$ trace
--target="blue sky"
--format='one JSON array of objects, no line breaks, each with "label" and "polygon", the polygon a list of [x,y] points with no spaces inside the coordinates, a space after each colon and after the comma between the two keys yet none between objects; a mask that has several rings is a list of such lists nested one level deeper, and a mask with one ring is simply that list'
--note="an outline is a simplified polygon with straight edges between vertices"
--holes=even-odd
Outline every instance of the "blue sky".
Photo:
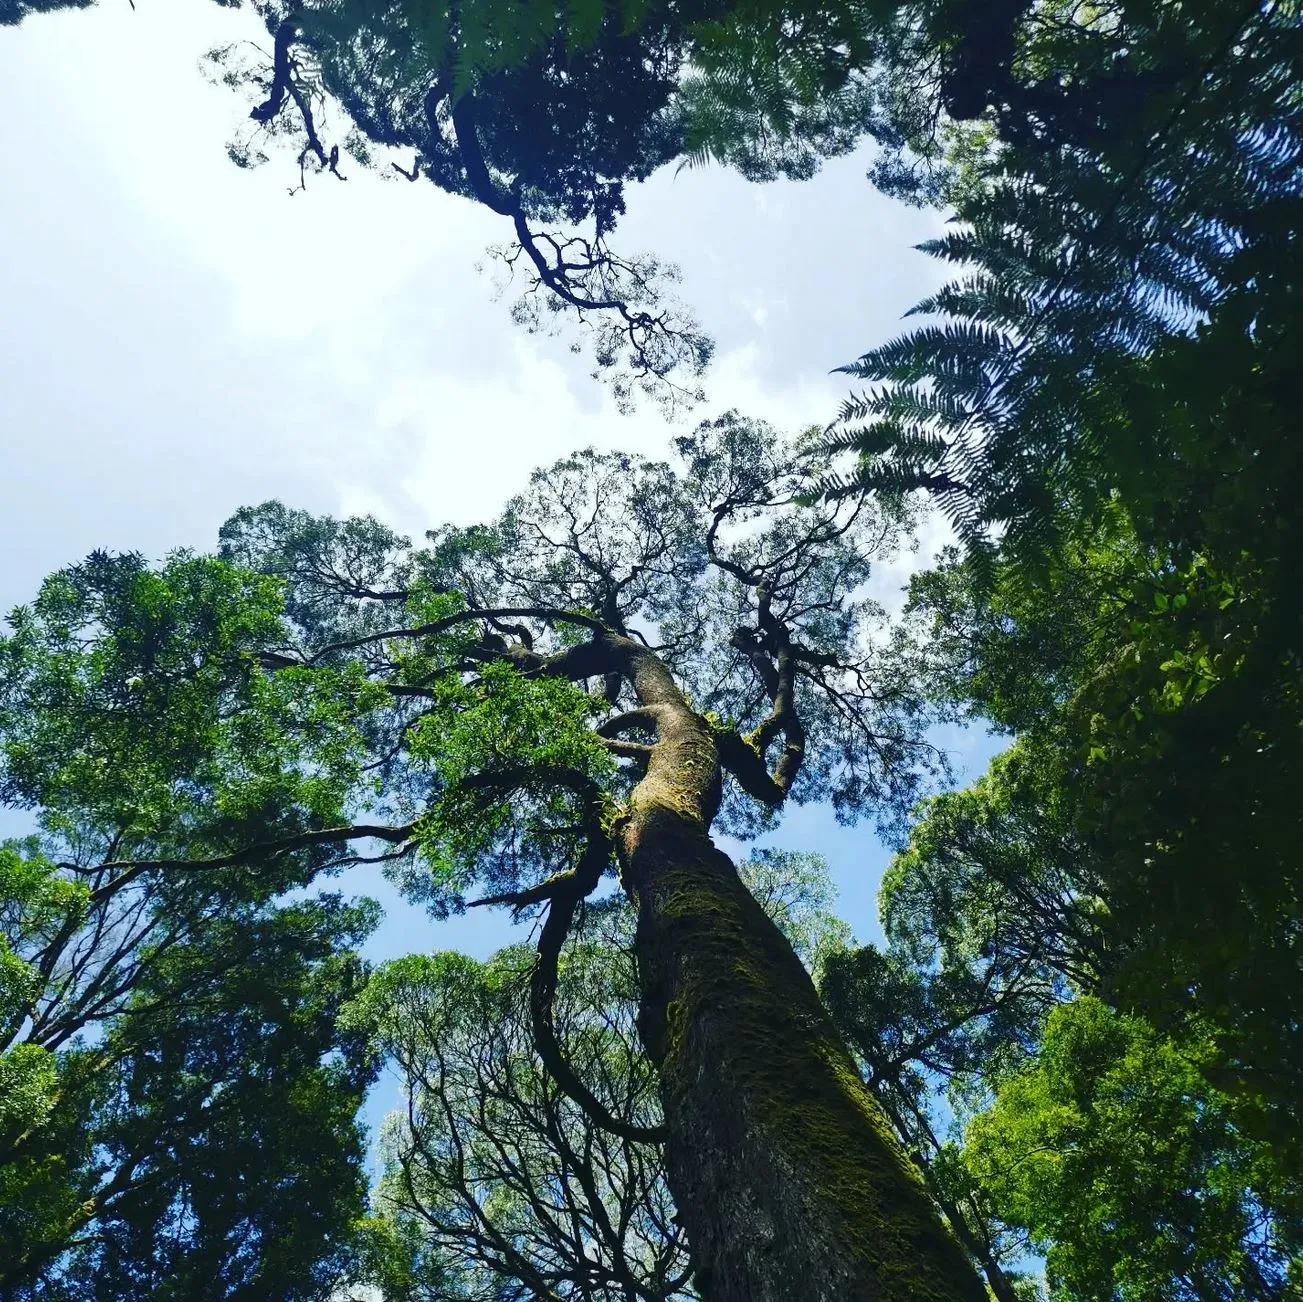
[{"label": "blue sky", "polygon": [[[475,263],[506,232],[493,214],[437,191],[351,170],[346,184],[319,179],[291,198],[295,162],[283,154],[253,173],[229,163],[223,145],[241,122],[241,102],[201,78],[197,60],[212,45],[262,35],[251,15],[195,0],[112,0],[94,10],[39,17],[0,32],[0,119],[8,125],[0,215],[0,428],[5,454],[0,490],[0,609],[30,598],[44,574],[99,547],[160,557],[174,547],[211,548],[220,523],[239,506],[275,497],[316,512],[370,512],[414,537],[438,523],[487,517],[540,464],[586,444],[658,454],[675,432],[653,408],[622,417],[560,338],[530,338],[517,329]],[[910,247],[938,232],[942,221],[875,195],[860,155],[832,162],[814,182],[758,187],[716,169],[664,171],[630,192],[620,247],[654,249],[683,267],[682,292],[719,343],[702,417],[734,406],[791,430],[830,420],[847,384],[829,371],[899,331],[902,312],[937,285],[940,269]],[[772,843],[826,853],[840,889],[840,910],[863,940],[877,935],[874,895],[887,855],[868,828],[839,828],[826,808],[793,811]],[[370,947],[373,958],[452,946],[483,955],[513,935],[503,914],[473,914],[435,925],[363,868],[346,876],[346,887],[378,895],[391,911]],[[962,777],[984,768],[992,743],[973,732],[953,734],[954,761]],[[907,575],[905,566],[879,577],[879,595],[890,602]],[[923,556],[944,537],[936,524],[925,532]],[[21,825],[0,810],[0,828]]]}]

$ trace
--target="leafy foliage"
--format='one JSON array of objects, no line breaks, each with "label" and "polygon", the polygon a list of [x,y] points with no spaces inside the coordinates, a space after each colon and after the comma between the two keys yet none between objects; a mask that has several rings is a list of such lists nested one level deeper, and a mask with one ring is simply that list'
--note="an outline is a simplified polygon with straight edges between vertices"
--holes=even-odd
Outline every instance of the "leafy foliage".
[{"label": "leafy foliage", "polygon": [[163,858],[169,845],[238,848],[252,839],[339,817],[343,795],[357,780],[361,738],[354,720],[377,699],[357,675],[318,668],[271,676],[257,660],[261,649],[281,640],[280,599],[275,581],[238,572],[218,561],[179,554],[154,572],[139,557],[98,555],[47,580],[35,604],[12,613],[12,635],[0,641],[0,794],[9,804],[40,809],[45,831],[72,844],[107,828],[114,852],[124,856],[148,844]]},{"label": "leafy foliage", "polygon": [[[938,1120],[928,1093],[942,1083],[955,1117],[973,1117],[997,1099],[997,1121],[974,1121],[972,1135],[999,1134],[1001,1168],[947,1155],[946,1141],[921,1146],[941,1184],[954,1171],[1001,1233],[1031,1231],[1056,1263],[1063,1296],[1279,1296],[1297,1248],[1297,1150],[1291,1118],[1298,1112],[1298,960],[1296,763],[1298,643],[1289,561],[1298,514],[1277,483],[1293,455],[1279,404],[1289,387],[1268,311],[1246,335],[1222,320],[1198,339],[1171,344],[1147,366],[1159,387],[1133,390],[1168,454],[1133,479],[1129,500],[1117,497],[1031,562],[1014,546],[981,561],[957,553],[914,583],[913,605],[943,673],[937,688],[1018,738],[973,788],[930,801],[883,885],[887,954],[866,951],[833,966],[823,988],[884,1099],[923,1133]],[[1077,1130],[1033,1094],[1102,1077],[1100,1053],[1120,1035],[1146,1047],[1127,1068],[1166,1082],[1215,1127],[1190,1150],[1163,1149],[1186,1132],[1155,1112],[1132,1111],[1119,1121],[1084,1108]],[[1084,995],[1102,999],[1094,1038],[1041,1027],[1055,1003]],[[1122,1165],[1122,1129],[1156,1165],[1150,1175]],[[1142,1180],[1156,1181],[1122,1233],[1120,1207]],[[1214,374],[1194,370],[1214,339],[1226,364]],[[1222,1221],[1193,1229],[1190,1199]],[[1090,1171],[1094,1202],[1062,1171]],[[1099,1165],[1074,1167],[1077,1140]],[[1208,1241],[1210,1256],[1192,1264],[1190,1243]],[[1224,472],[1252,442],[1243,474]],[[1104,1169],[1117,1153],[1117,1185],[1106,1187]],[[1002,1026],[991,992],[1013,1019]]]},{"label": "leafy foliage", "polygon": [[511,890],[556,869],[573,845],[577,793],[627,789],[601,725],[628,702],[628,688],[594,691],[592,635],[663,639],[656,653],[726,734],[762,728],[771,749],[785,723],[772,718],[769,639],[786,627],[793,703],[806,717],[796,800],[830,791],[850,818],[866,807],[885,817],[902,813],[934,760],[904,646],[872,636],[885,615],[863,592],[874,558],[894,552],[911,520],[899,507],[802,505],[797,454],[765,426],[730,414],[682,440],[683,469],[615,454],[579,453],[538,474],[490,526],[436,531],[422,551],[370,521],[322,522],[273,504],[241,512],[223,529],[223,559],[177,555],[155,570],[136,557],[97,556],[50,579],[34,606],[14,612],[12,635],[0,644],[5,798],[36,809],[62,867],[97,889],[190,860],[236,879],[255,848],[285,865],[282,887],[337,859],[338,841],[367,834],[342,820],[369,809],[406,816],[411,826],[391,829],[397,856],[439,863],[449,905],[472,879]]},{"label": "leafy foliage", "polygon": [[905,849],[895,857],[881,885],[880,906],[887,946],[849,949],[830,958],[821,979],[821,993],[887,1114],[923,1171],[930,1189],[960,1240],[981,1265],[997,1299],[1022,1296],[1027,1240],[999,1197],[973,1178],[957,1141],[956,1124],[987,1106],[994,1087],[1034,1058],[1045,1016],[1076,990],[1075,982],[1090,970],[1091,950],[1071,948],[1078,906],[1075,880],[1055,856],[1053,808],[1029,808],[1014,832],[1000,816],[1011,804],[1007,783],[1025,778],[1023,757],[1015,750],[999,758],[973,789],[940,795],[927,803]]},{"label": "leafy foliage", "polygon": [[734,167],[750,180],[809,179],[825,159],[851,151],[867,133],[887,129],[871,68],[881,53],[876,42],[891,6],[875,4],[784,5],[768,3],[740,3],[696,26],[690,69],[681,91],[681,109],[685,120],[684,157],[688,164],[714,160]]},{"label": "leafy foliage", "polygon": [[326,1298],[355,1255],[353,1227],[365,1205],[361,1137],[353,1119],[371,1075],[360,1041],[342,1034],[337,1021],[341,1005],[360,988],[363,971],[351,950],[376,923],[375,907],[346,906],[335,896],[281,908],[244,906],[208,920],[202,931],[172,942],[139,965],[133,987],[120,1012],[96,1023],[97,1039],[52,1051],[35,1042],[18,1043],[0,1059],[7,1090],[0,1183],[0,1231],[9,1250],[1,1277],[12,1298]]},{"label": "leafy foliage", "polygon": [[527,678],[507,664],[488,664],[473,684],[444,680],[435,690],[435,707],[412,729],[411,758],[414,765],[431,767],[439,776],[439,795],[426,806],[416,833],[436,891],[459,891],[477,875],[490,889],[511,889],[521,881],[527,863],[548,861],[564,843],[564,829],[583,819],[583,793],[554,782],[558,771],[579,775],[594,787],[615,775],[616,764],[591,730],[596,704],[584,691],[564,680]]},{"label": "leafy foliage", "polygon": [[[270,67],[252,65],[257,126],[298,136],[301,167],[342,175],[316,124],[333,99],[355,124],[357,156],[376,145],[416,154],[404,173],[483,203],[513,223],[501,265],[526,277],[518,319],[540,329],[563,307],[597,323],[596,357],[623,397],[705,365],[710,346],[690,322],[660,313],[660,266],[608,248],[626,185],[674,158],[725,160],[753,178],[803,177],[868,133],[884,147],[873,177],[902,196],[955,203],[960,225],[929,248],[960,276],[916,310],[928,320],[847,368],[867,385],[826,437],[790,446],[732,416],[679,441],[681,468],[583,452],[545,471],[489,526],[437,531],[419,552],[370,521],[319,521],[268,503],[227,525],[224,556],[285,586],[199,558],[176,558],[160,571],[102,557],[54,579],[5,644],[1,709],[6,797],[41,809],[46,843],[12,851],[3,868],[17,902],[0,965],[7,1024],[31,1032],[0,1059],[9,1143],[49,1143],[66,1173],[44,1185],[20,1164],[26,1237],[73,1217],[90,1152],[68,1127],[65,1099],[93,1097],[92,1050],[67,1045],[95,1017],[125,1017],[201,921],[344,860],[380,858],[437,911],[460,907],[474,882],[518,910],[549,903],[537,962],[442,959],[389,971],[361,1006],[409,1077],[413,1111],[391,1134],[390,1211],[372,1230],[391,1287],[501,1296],[494,1272],[541,1296],[562,1276],[577,1289],[669,1294],[687,1279],[661,1269],[672,1236],[656,1165],[629,1165],[638,1140],[598,1130],[554,1058],[535,1064],[525,1042],[551,1029],[608,1115],[647,1128],[620,1017],[607,1018],[617,968],[566,932],[607,870],[625,802],[654,772],[666,701],[687,696],[726,773],[719,825],[753,834],[789,799],[829,799],[847,819],[869,810],[895,834],[930,776],[924,674],[940,712],[960,706],[1017,737],[983,780],[925,805],[883,888],[885,948],[850,950],[831,926],[798,939],[876,1094],[925,1171],[928,1188],[1002,1302],[1027,1294],[1017,1255],[1044,1249],[1055,1297],[1277,1297],[1299,1288],[1300,914],[1297,886],[1300,666],[1297,582],[1299,16],[1297,3],[928,3],[710,6],[362,5],[259,6],[275,42]],[[872,560],[909,528],[906,492],[930,492],[966,546],[914,586],[922,641],[889,634],[866,592]],[[779,904],[806,891],[806,866],[759,858],[752,887]],[[78,956],[86,927],[125,929],[126,949]],[[176,887],[159,865],[201,859],[213,888]],[[709,788],[693,807],[708,826],[722,797]],[[330,827],[369,809],[385,822]],[[592,236],[543,228],[592,221]]]},{"label": "leafy foliage", "polygon": [[[1083,827],[1082,771],[1065,774],[1053,749],[1024,738],[971,789],[935,798],[884,881],[882,901],[889,948],[853,950],[830,961],[821,988],[879,1097],[926,1170],[934,1194],[1000,1297],[1028,1248],[1048,1254],[1047,1278],[1054,1298],[1286,1296],[1299,1252],[1299,1192],[1289,1127],[1292,1045],[1280,1042],[1292,995],[1257,989],[1257,1015],[1240,1026],[1207,1019],[1224,1008],[1206,996],[1222,974],[1211,963],[1289,966],[1288,951],[1273,953],[1278,930],[1250,938],[1224,927],[1217,952],[1176,941],[1185,924],[1116,885]],[[1159,956],[1184,955],[1183,972],[1200,972],[1174,1017],[1170,993],[1154,981]],[[1136,957],[1126,951],[1136,911],[1166,931],[1161,950]],[[1244,1059],[1257,1026],[1276,1038],[1256,1043],[1256,1071]],[[1090,991],[1149,1016],[1113,1011]],[[1193,905],[1189,883],[1175,900]]]},{"label": "leafy foliage", "polygon": [[713,346],[673,294],[678,270],[647,253],[627,258],[611,249],[608,239],[625,208],[624,185],[644,178],[679,153],[681,132],[672,103],[692,24],[706,11],[674,0],[632,4],[510,5],[479,0],[448,6],[414,1],[376,5],[337,0],[290,4],[261,0],[255,5],[275,43],[271,58],[238,46],[211,52],[215,77],[253,92],[252,130],[231,144],[231,156],[243,165],[266,159],[258,141],[265,135],[288,135],[300,143],[300,183],[306,185],[307,167],[341,178],[339,142],[329,146],[320,131],[332,108],[350,124],[344,144],[356,163],[392,169],[411,181],[425,177],[447,192],[473,199],[509,221],[512,241],[490,251],[503,277],[500,289],[520,285],[512,315],[530,330],[552,330],[565,314],[589,330],[596,375],[610,378],[617,401],[628,407],[643,392],[673,407],[697,396],[692,386],[708,362]]},{"label": "leafy foliage", "polygon": [[1065,1299],[1197,1298],[1277,1298],[1298,1283],[1300,1232],[1298,1179],[1278,1183],[1265,1144],[1240,1133],[1233,1103],[1210,1087],[1199,1070],[1216,1051],[1191,1039],[1175,1045],[1139,1019],[1118,1015],[1097,1000],[1085,997],[1051,1014],[1039,1056],[1029,1068],[1003,1083],[994,1107],[971,1124],[963,1160],[1014,1221],[1028,1227],[1046,1252],[1051,1297]]},{"label": "leafy foliage", "polygon": [[[1087,993],[1108,1001],[1092,1037],[1061,1029],[1096,1006],[1085,1002],[1046,1029],[1044,1076],[1034,1062],[1038,1012],[981,1074],[961,1116],[1008,1096],[972,1133],[998,1135],[1008,1176],[974,1159],[963,1168],[997,1216],[1050,1247],[1063,1296],[1279,1296],[1297,1249],[1294,1126],[1300,1098],[1297,778],[1299,635],[1291,560],[1299,527],[1292,414],[1297,405],[1297,99],[1283,89],[1297,56],[1297,16],[1287,7],[1181,6],[1118,12],[1093,36],[1077,14],[1038,52],[1033,9],[991,104],[1002,142],[959,201],[969,227],[936,248],[976,270],[920,308],[944,319],[865,357],[857,371],[881,385],[848,407],[833,446],[859,450],[867,483],[925,487],[941,500],[968,546],[913,588],[941,673],[938,690],[1019,739],[976,787],[929,805],[884,895],[889,928],[904,914],[918,931],[888,959],[862,958],[865,986],[844,985],[842,1016],[908,1043],[916,1002],[896,1024],[889,1000],[901,982],[931,991],[980,937],[982,964],[1006,951],[1049,976],[1054,1000]],[[1171,1077],[1213,1128],[1183,1149],[1190,1128],[1136,1108],[1122,1120],[1105,1093],[1062,1130],[1050,1059],[1061,1081],[1091,1081],[1111,1043],[1133,1080]],[[1109,80],[1076,74],[1053,85],[1053,72],[1105,56]],[[1144,1175],[1123,1162],[1126,1129],[1156,1166]],[[1150,1191],[1138,1207],[1122,1207],[1127,1180]],[[949,1022],[927,1008],[919,1045]],[[1093,1202],[1062,1173],[1089,1171]],[[1103,1163],[1116,1150],[1119,1185],[1111,1187]],[[1192,1229],[1192,1198],[1214,1219]],[[1089,114],[1066,119],[1067,95]],[[1145,1050],[1115,1049],[1122,1032]],[[1037,1084],[1004,1085],[1009,1070]]]},{"label": "leafy foliage", "polygon": [[[14,1287],[99,1290],[96,1296],[179,1294],[325,1296],[341,1274],[373,1273],[418,1287],[423,1251],[410,1222],[360,1221],[351,1115],[368,1071],[336,1010],[356,989],[357,966],[344,952],[369,920],[337,903],[285,904],[282,895],[345,863],[379,862],[437,913],[461,908],[474,884],[517,911],[549,906],[522,997],[519,955],[457,1014],[462,1055],[497,1045],[488,1015],[513,1023],[512,1070],[528,1107],[560,1109],[579,1144],[608,1146],[607,1162],[653,1137],[650,1063],[608,1040],[605,1008],[566,1002],[627,970],[567,938],[615,860],[614,836],[679,718],[710,748],[700,776],[684,764],[676,781],[706,783],[705,828],[725,770],[734,825],[765,826],[785,802],[835,796],[844,815],[898,819],[937,766],[907,644],[881,635],[886,616],[864,593],[875,563],[901,545],[911,518],[899,505],[809,504],[797,447],[733,413],[681,439],[679,465],[585,451],[544,470],[487,526],[436,530],[420,550],[371,521],[320,521],[272,503],[239,513],[223,530],[221,557],[173,556],[159,566],[102,555],[53,577],[4,642],[0,737],[6,798],[36,810],[41,836],[3,861],[22,902],[7,933],[5,1022],[18,1038],[4,1064],[23,1114],[7,1201],[26,1215]],[[842,942],[813,862],[764,853],[747,870],[816,964]],[[656,1209],[656,1167],[609,1195],[643,1220],[629,1251],[668,1297],[686,1286],[677,1230]],[[462,987],[444,969],[409,974],[446,1000]],[[469,1268],[440,1249],[425,1264],[440,1277]],[[457,1107],[477,1125],[469,1092]]]},{"label": "leafy foliage", "polygon": [[748,889],[778,926],[806,967],[818,978],[829,963],[849,947],[852,939],[850,926],[832,911],[835,895],[826,858],[816,853],[756,847],[739,866],[739,871]]},{"label": "leafy foliage", "polygon": [[[335,1014],[361,976],[351,949],[375,924],[374,912],[328,900],[277,908],[274,898],[325,864],[312,831],[341,814],[359,781],[364,719],[376,695],[355,672],[302,667],[273,676],[259,657],[283,638],[279,582],[236,571],[221,561],[180,554],[153,570],[139,558],[98,555],[47,580],[36,602],[11,616],[12,634],[0,643],[0,788],[7,803],[34,810],[41,834],[0,849],[0,1068],[6,1083],[0,1173],[6,1297],[325,1297],[346,1257],[362,1194],[360,1140],[352,1121],[367,1080],[357,1056],[336,1031]],[[307,837],[301,856],[248,851],[294,834]],[[193,859],[217,860],[208,872],[168,871]]]},{"label": "leafy foliage", "polygon": [[[942,594],[959,572],[919,590],[978,670],[959,674],[976,706],[1026,733],[1004,797],[977,790],[969,817],[943,834],[950,845],[976,855],[975,879],[1017,880],[1021,917],[1045,934],[1056,935],[1062,966],[1087,985],[1106,979],[1116,998],[1170,1028],[1195,1013],[1220,1027],[1226,1066],[1250,1091],[1292,1110],[1298,1087],[1295,1038],[1299,916],[1292,886],[1298,834],[1297,811],[1286,790],[1295,772],[1298,674],[1288,578],[1274,558],[1279,518],[1264,513],[1260,550],[1239,526],[1222,542],[1216,507],[1205,514],[1206,539],[1234,557],[1229,572],[1211,549],[1179,562],[1138,548],[1134,541],[1061,556],[1053,572],[1071,577],[1051,590],[1029,587],[1016,570],[998,583],[990,605],[967,586],[959,607]],[[1082,602],[1080,619],[1064,620],[1065,596]],[[1048,897],[1036,878],[1059,883]]]}]

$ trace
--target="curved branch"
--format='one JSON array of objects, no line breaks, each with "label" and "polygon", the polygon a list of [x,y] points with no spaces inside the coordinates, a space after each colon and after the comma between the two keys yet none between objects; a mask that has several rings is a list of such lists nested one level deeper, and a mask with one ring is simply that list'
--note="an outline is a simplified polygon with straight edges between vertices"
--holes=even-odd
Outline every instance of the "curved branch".
[{"label": "curved branch", "polygon": [[661,713],[654,707],[640,707],[622,713],[602,722],[595,730],[598,736],[604,739],[613,739],[635,730],[656,731]]},{"label": "curved branch", "polygon": [[[487,897],[472,902],[472,907],[507,903],[518,909],[533,903],[551,901],[537,945],[537,957],[530,976],[530,1009],[532,1029],[541,1061],[561,1089],[598,1126],[626,1139],[647,1143],[661,1142],[666,1137],[663,1128],[632,1125],[615,1117],[581,1080],[565,1056],[556,1033],[552,1011],[557,986],[560,955],[580,902],[593,892],[614,855],[614,845],[602,826],[603,805],[601,793],[592,781],[577,771],[562,768],[530,771],[534,777],[542,775],[583,795],[588,803],[585,827],[587,842],[577,865],[525,890]],[[478,775],[485,786],[496,785],[509,774]]]},{"label": "curved branch", "polygon": [[779,688],[777,669],[763,648],[761,635],[758,630],[744,627],[740,627],[735,629],[729,640],[729,645],[743,655],[751,665],[767,694],[772,699],[778,694]]},{"label": "curved branch", "polygon": [[721,765],[734,777],[744,792],[771,808],[777,808],[784,802],[787,792],[768,771],[762,753],[750,739],[745,739],[733,729],[717,730],[716,737],[717,749]]},{"label": "curved branch", "polygon": [[595,890],[614,854],[614,845],[602,827],[602,798],[595,785],[581,775],[559,770],[554,779],[583,792],[589,800],[586,822],[587,843],[577,865],[525,890],[481,898],[472,902],[472,907],[507,903],[518,909],[533,903],[551,902],[537,945],[537,955],[530,977],[530,1014],[533,1034],[541,1062],[563,1092],[599,1127],[636,1142],[660,1142],[665,1138],[663,1128],[632,1125],[614,1116],[579,1077],[567,1059],[560,1044],[553,1019],[553,1003],[557,988],[560,955],[580,902]]},{"label": "curved branch", "polygon": [[291,74],[291,63],[290,50],[298,34],[296,25],[289,19],[279,25],[274,34],[273,75],[266,100],[252,109],[249,115],[252,120],[265,124],[270,123],[282,109],[290,90]]},{"label": "curved branch", "polygon": [[654,746],[650,744],[613,739],[602,737],[601,741],[605,748],[616,757],[646,761],[653,754]]},{"label": "curved branch", "polygon": [[473,114],[474,102],[470,92],[461,95],[451,104],[451,120],[468,181],[478,201],[500,215],[523,221],[524,215],[517,200],[498,189],[489,172],[480,144]]},{"label": "curved branch", "polygon": [[490,608],[468,608],[427,624],[411,627],[390,629],[324,645],[306,659],[296,659],[275,653],[263,653],[263,662],[271,668],[310,666],[331,653],[349,650],[395,638],[419,638],[437,636],[463,624],[502,617],[533,618],[548,622],[575,624],[600,634],[608,632],[600,620],[579,611],[539,607],[494,607]]},{"label": "curved branch", "polygon": [[[668,379],[670,371],[698,349],[691,323],[670,321],[668,311],[655,312],[630,305],[641,294],[646,299],[653,291],[647,269],[612,252],[606,243],[600,218],[593,239],[577,236],[564,238],[533,229],[516,186],[504,191],[490,173],[477,132],[474,95],[467,91],[451,103],[450,118],[468,184],[476,200],[513,222],[517,252],[502,255],[507,266],[513,270],[520,251],[529,259],[537,282],[581,315],[591,312],[613,313],[619,318],[639,375],[652,376],[680,392]],[[669,346],[669,359],[658,355],[658,341],[677,341]],[[428,95],[426,111],[433,127],[437,126]],[[698,374],[704,363],[695,363]]]},{"label": "curved branch", "polygon": [[[720,759],[750,795],[775,808],[788,794],[804,761],[806,746],[805,728],[795,704],[796,662],[818,663],[819,657],[793,643],[789,629],[772,611],[772,592],[766,580],[756,585],[758,628],[737,628],[729,643],[749,660],[772,704],[769,714],[744,738],[734,734],[720,734]],[[771,773],[767,767],[765,756],[772,743],[781,734],[785,740],[784,749]]]},{"label": "curved branch", "polygon": [[612,843],[593,818],[586,850],[564,883],[558,882],[538,942],[536,960],[530,976],[530,1010],[533,1033],[540,1058],[560,1088],[601,1128],[635,1142],[660,1143],[667,1137],[664,1126],[640,1126],[617,1119],[578,1077],[562,1050],[553,1021],[552,1008],[557,986],[560,954],[580,901],[595,889],[615,850]]},{"label": "curved branch", "polygon": [[517,911],[536,903],[540,903],[553,899],[568,883],[573,874],[573,870],[566,870],[524,890],[505,892],[468,901],[466,907],[471,908],[505,904],[509,904]]}]

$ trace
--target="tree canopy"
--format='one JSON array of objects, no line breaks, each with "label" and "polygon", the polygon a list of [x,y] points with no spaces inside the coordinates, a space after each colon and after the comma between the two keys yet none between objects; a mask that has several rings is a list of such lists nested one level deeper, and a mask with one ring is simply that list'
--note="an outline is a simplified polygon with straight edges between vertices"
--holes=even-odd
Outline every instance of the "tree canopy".
[{"label": "tree canopy", "polygon": [[[0,851],[0,1218],[13,1297],[320,1296],[368,1279],[388,1297],[1031,1298],[1070,1300],[1289,1298],[1303,1286],[1299,729],[1303,668],[1296,589],[1300,12],[1296,3],[1002,1],[523,5],[256,1],[271,47],[214,51],[215,74],[250,95],[252,125],[231,154],[247,165],[275,135],[295,141],[299,185],[368,163],[479,202],[511,224],[501,266],[525,279],[518,317],[533,328],[568,310],[595,327],[595,359],[627,401],[639,386],[690,398],[710,341],[662,292],[669,268],[610,246],[628,186],[666,164],[722,161],[755,180],[810,177],[821,159],[874,138],[873,182],[899,198],[952,205],[956,228],[929,246],[959,277],[915,309],[926,321],[845,368],[864,385],[830,427],[793,439],[732,413],[677,439],[673,463],[586,450],[543,468],[494,520],[408,542],[373,519],[332,521],[268,502],[232,517],[214,555],[94,556],[51,577],[0,643],[0,797],[34,816],[38,835]],[[294,893],[359,862],[377,865],[437,915],[493,906],[536,920],[536,941],[479,963],[455,954],[410,957],[368,976],[354,951],[375,920],[371,905]],[[717,839],[755,837],[806,800],[876,824],[898,847],[881,892],[883,944],[858,946],[827,917],[817,864],[770,852],[735,866]],[[913,581],[903,622],[869,597],[876,567],[906,545],[924,499],[940,506],[958,542]],[[408,1108],[386,1130],[374,1215],[364,1215],[356,1105],[382,1058],[398,1067]],[[931,725],[956,714],[997,730],[1010,745],[973,784],[951,792]],[[0,0],[0,23],[79,0]]]},{"label": "tree canopy", "polygon": [[[830,800],[847,821],[866,813],[894,827],[940,767],[912,657],[865,591],[874,564],[904,544],[911,516],[903,503],[808,502],[800,444],[731,413],[677,440],[678,466],[586,450],[545,469],[487,526],[436,529],[419,550],[371,520],[323,521],[272,503],[238,513],[223,529],[218,557],[176,555],[155,570],[134,557],[97,556],[51,579],[5,641],[3,780],[9,800],[32,807],[62,876],[109,902],[236,881],[266,898],[346,863],[377,862],[438,915],[474,904],[546,909],[527,993],[533,1040],[550,1081],[601,1128],[635,1142],[665,1142],[668,1179],[692,1247],[693,1276],[728,1295],[780,1296],[807,1269],[852,1283],[902,1270],[897,1243],[927,1245],[919,1288],[947,1278],[970,1292],[976,1286],[832,1031],[799,959],[709,837],[713,822],[745,835],[769,824],[787,801]],[[638,1032],[656,1070],[665,1123],[622,1122],[561,1045],[556,1014],[561,953],[583,904],[617,868],[637,908]],[[757,1261],[734,1231],[711,1236],[717,1187],[740,1187],[774,1224],[771,1254]],[[809,1125],[824,1125],[823,1150],[874,1153],[872,1164],[831,1189],[807,1150]],[[893,1220],[888,1239],[853,1232],[845,1199]],[[818,1107],[773,1104],[793,1089],[814,1093]],[[742,1112],[753,1120],[732,1136],[720,1119]],[[720,988],[731,989],[732,1016],[718,1020]]]},{"label": "tree canopy", "polygon": [[365,974],[353,948],[375,924],[375,907],[347,905],[335,896],[277,908],[234,889],[121,895],[112,909],[71,890],[49,862],[21,848],[1,851],[6,876],[5,967],[19,978],[5,990],[6,1045],[0,1063],[5,1086],[0,1174],[0,1236],[6,1249],[0,1281],[6,1299],[257,1298],[324,1299],[357,1258],[353,1227],[365,1211],[364,1145],[355,1118],[372,1073],[363,1042],[340,1026],[340,1009],[361,990]]},{"label": "tree canopy", "polygon": [[[1295,231],[1299,212],[1298,8],[1290,3],[1241,6],[1215,3],[1008,7],[1009,28],[966,64],[970,87],[957,93],[939,60],[939,99],[980,119],[986,138],[942,152],[940,186],[955,204],[961,227],[924,247],[962,270],[959,278],[913,310],[934,320],[866,353],[845,370],[872,387],[846,401],[831,447],[855,452],[859,465],[828,485],[846,481],[927,488],[970,546],[1003,532],[1007,545],[1043,543],[1066,522],[1096,515],[1114,492],[1165,496],[1168,466],[1188,453],[1173,422],[1133,419],[1133,403],[1151,401],[1175,378],[1168,357],[1202,357],[1200,385],[1216,387],[1219,402],[1258,383],[1255,366],[1229,374],[1223,350],[1271,354],[1279,344],[1297,279]],[[1272,324],[1259,335],[1254,325],[1261,311]],[[913,154],[926,160],[929,142],[919,139]]]}]

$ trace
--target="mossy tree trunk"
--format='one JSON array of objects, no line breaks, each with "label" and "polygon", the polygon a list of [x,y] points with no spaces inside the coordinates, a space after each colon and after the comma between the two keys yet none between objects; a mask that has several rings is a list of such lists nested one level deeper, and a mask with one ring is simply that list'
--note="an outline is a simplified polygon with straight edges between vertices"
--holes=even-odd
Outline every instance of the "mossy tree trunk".
[{"label": "mossy tree trunk", "polygon": [[853,1299],[890,1299],[908,1302],[986,1299],[985,1288],[941,1220],[826,1014],[810,978],[785,937],[746,890],[730,860],[713,845],[708,828],[718,803],[721,778],[715,733],[690,707],[649,655],[633,675],[643,707],[655,715],[658,740],[616,835],[624,882],[638,908],[637,950],[642,984],[641,1031],[660,1072],[667,1130],[667,1168],[703,1292],[711,1302],[849,1302]]}]

